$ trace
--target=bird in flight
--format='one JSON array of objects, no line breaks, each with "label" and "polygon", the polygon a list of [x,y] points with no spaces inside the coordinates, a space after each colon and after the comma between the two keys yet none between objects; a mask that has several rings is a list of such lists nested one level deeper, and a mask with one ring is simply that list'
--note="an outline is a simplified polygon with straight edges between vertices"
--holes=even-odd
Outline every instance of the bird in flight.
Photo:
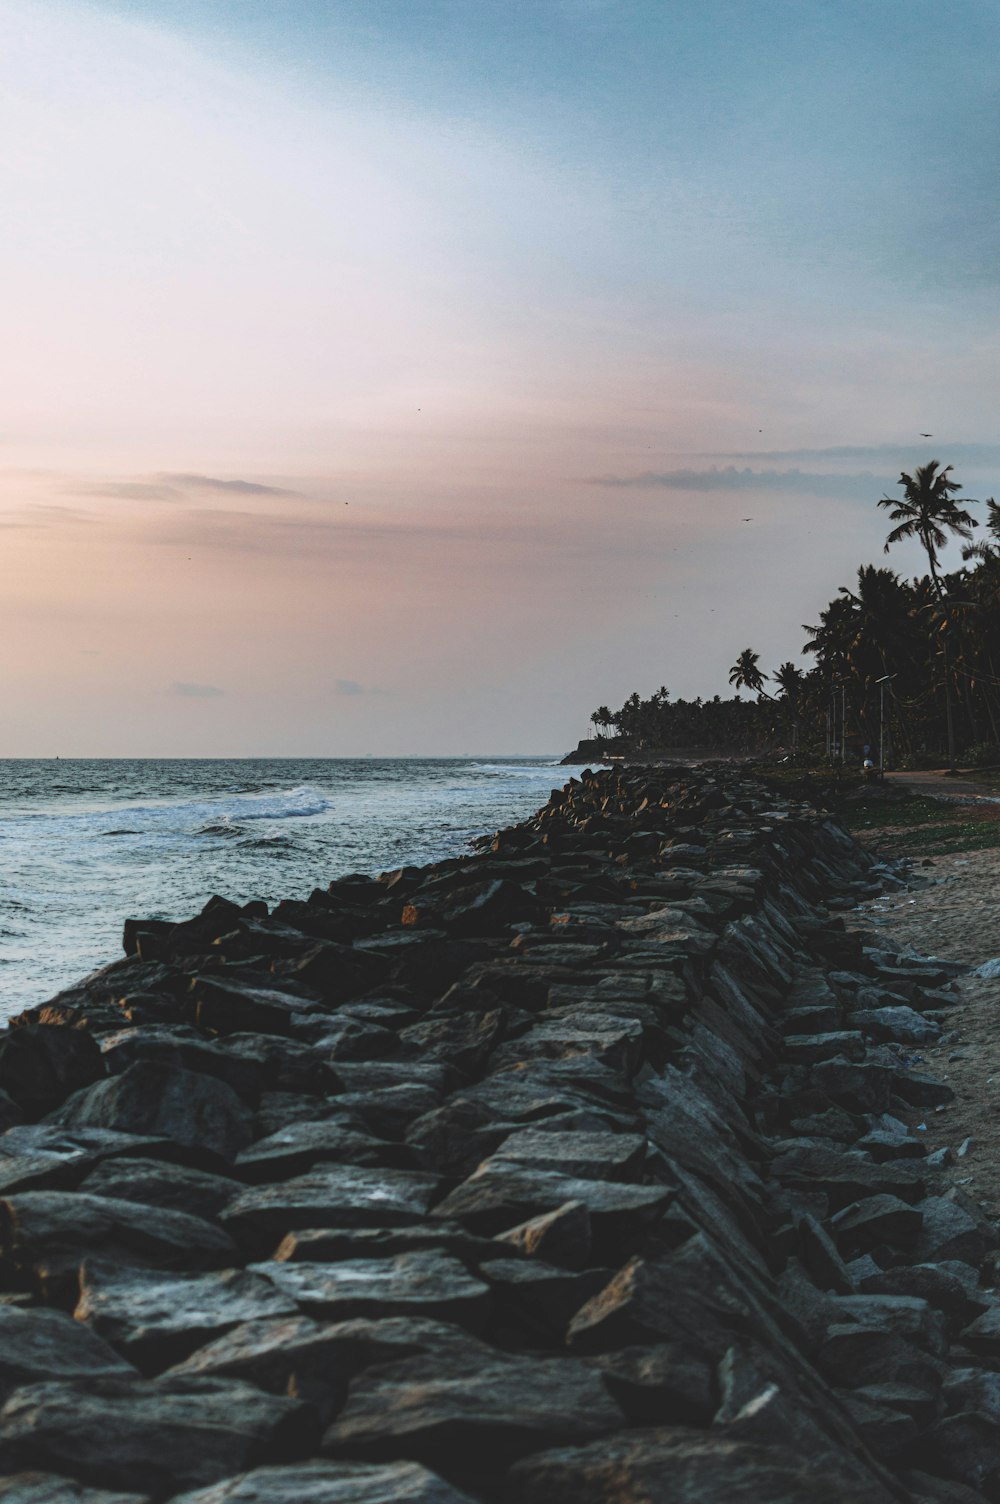
[{"label": "bird in flight", "polygon": [[920,436],[925,437],[930,437],[934,435],[930,433],[925,433],[921,432]]},{"label": "bird in flight", "polygon": [[745,523],[753,522],[751,521],[754,520],[750,517],[746,517],[741,520]]}]

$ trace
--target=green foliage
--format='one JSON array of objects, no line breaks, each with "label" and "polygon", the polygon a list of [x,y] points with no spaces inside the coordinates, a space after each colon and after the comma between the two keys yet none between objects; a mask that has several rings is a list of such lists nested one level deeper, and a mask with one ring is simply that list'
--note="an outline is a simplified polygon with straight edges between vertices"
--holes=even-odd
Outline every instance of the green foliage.
[{"label": "green foliage", "polygon": [[[603,736],[616,731],[631,750],[649,752],[674,750],[735,755],[792,755],[798,764],[829,759],[831,742],[844,743],[844,765],[859,768],[866,745],[877,762],[881,748],[887,768],[936,768],[958,756],[982,766],[1000,761],[1000,506],[990,497],[985,503],[988,541],[964,549],[965,567],[942,576],[939,553],[951,537],[970,539],[978,521],[955,500],[961,486],[937,460],[900,475],[903,496],[878,500],[896,525],[888,535],[886,550],[902,539],[917,539],[926,551],[930,574],[907,582],[889,568],[862,564],[853,587],[843,586],[819,615],[802,650],[814,659],[808,672],[788,661],[766,674],[753,648],[741,650],[728,676],[736,694],[730,699],[672,700],[664,685],[647,699],[634,692],[617,712],[603,706],[590,718]],[[747,690],[753,699],[741,700],[739,690]]]}]

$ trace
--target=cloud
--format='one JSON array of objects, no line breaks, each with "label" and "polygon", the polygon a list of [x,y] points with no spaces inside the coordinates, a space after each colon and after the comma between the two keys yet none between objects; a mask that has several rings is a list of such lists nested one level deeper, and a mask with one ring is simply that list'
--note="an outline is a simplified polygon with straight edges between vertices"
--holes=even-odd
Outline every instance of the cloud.
[{"label": "cloud", "polygon": [[71,494],[90,497],[154,502],[171,501],[178,499],[182,493],[175,487],[158,483],[140,482],[103,482],[74,488]]},{"label": "cloud", "polygon": [[704,470],[685,468],[662,472],[647,471],[631,475],[594,477],[589,479],[590,484],[622,489],[634,488],[663,489],[690,492],[734,492],[783,490],[821,495],[842,495],[847,490],[870,490],[884,484],[883,480],[869,471],[844,475],[786,470],[757,470],[729,466]]},{"label": "cloud", "polygon": [[334,691],[336,695],[349,697],[362,695],[365,691],[364,686],[356,681],[345,679],[336,679],[334,682]]},{"label": "cloud", "polygon": [[723,460],[746,459],[771,462],[804,460],[811,461],[842,461],[909,466],[926,462],[929,458],[940,457],[943,463],[1000,464],[1000,445],[989,443],[952,443],[932,436],[929,440],[917,435],[909,444],[896,443],[866,446],[841,446],[765,451],[736,451],[707,453],[706,458]]},{"label": "cloud", "polygon": [[189,488],[219,491],[233,494],[296,497],[300,497],[302,493],[292,490],[239,479],[230,480],[190,473],[167,473],[161,478],[167,483]]},{"label": "cloud", "polygon": [[167,693],[173,696],[188,698],[213,698],[220,697],[225,693],[222,689],[216,686],[193,682],[175,681],[169,687]]}]

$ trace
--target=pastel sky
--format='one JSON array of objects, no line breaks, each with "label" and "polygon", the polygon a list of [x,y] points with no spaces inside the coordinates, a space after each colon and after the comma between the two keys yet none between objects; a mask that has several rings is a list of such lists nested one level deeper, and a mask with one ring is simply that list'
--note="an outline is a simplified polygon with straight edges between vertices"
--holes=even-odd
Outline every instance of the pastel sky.
[{"label": "pastel sky", "polygon": [[[728,668],[748,643],[769,667],[800,653],[808,623],[862,562],[880,561],[886,521],[874,504],[904,469],[936,456],[979,498],[1000,486],[998,189],[1000,8],[987,0],[322,0],[0,0],[0,298],[0,672],[4,756],[311,755],[560,752],[586,731],[590,710],[666,683],[675,694],[725,692]],[[920,555],[898,549],[891,563],[914,573]]]}]

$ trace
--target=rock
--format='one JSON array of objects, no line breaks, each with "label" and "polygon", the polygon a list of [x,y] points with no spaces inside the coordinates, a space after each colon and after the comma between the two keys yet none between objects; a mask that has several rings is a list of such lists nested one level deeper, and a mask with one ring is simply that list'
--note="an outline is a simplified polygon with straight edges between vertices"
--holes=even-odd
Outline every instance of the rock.
[{"label": "rock", "polygon": [[33,1024],[6,1030],[0,1037],[0,1086],[26,1117],[37,1118],[54,1109],[72,1093],[104,1077],[105,1068],[99,1047],[86,1031]]},{"label": "rock", "polygon": [[459,1328],[436,1321],[410,1317],[364,1318],[334,1323],[320,1323],[303,1316],[245,1323],[198,1350],[172,1371],[175,1375],[227,1377],[247,1381],[271,1393],[292,1395],[310,1401],[328,1420],[341,1408],[351,1379],[366,1368],[408,1357],[431,1353],[440,1362],[479,1362],[490,1356],[490,1348]]},{"label": "rock", "polygon": [[191,1026],[176,1025],[169,1027],[140,1027],[125,1029],[100,1041],[106,1070],[116,1075],[139,1061],[151,1062],[213,1076],[221,1080],[253,1107],[259,1099],[264,1080],[265,1064],[262,1059],[234,1052],[211,1040],[204,1039]]},{"label": "rock", "polygon": [[503,1504],[606,1504],[613,1499],[616,1504],[707,1504],[707,1500],[728,1504],[865,1504],[890,1504],[895,1496],[873,1475],[867,1487],[852,1473],[845,1473],[830,1454],[812,1459],[780,1446],[766,1447],[728,1439],[724,1433],[671,1428],[626,1431],[589,1445],[542,1452],[517,1463],[510,1472]]},{"label": "rock", "polygon": [[603,1260],[605,1253],[623,1246],[654,1222],[672,1199],[672,1192],[660,1186],[640,1186],[582,1179],[553,1172],[535,1171],[491,1159],[433,1209],[433,1214],[455,1219],[477,1231],[495,1233],[520,1222],[554,1210],[571,1200],[581,1201],[589,1211],[596,1255]]},{"label": "rock", "polygon": [[923,1224],[922,1212],[892,1195],[880,1194],[866,1197],[838,1212],[831,1220],[831,1232],[843,1257],[850,1258],[875,1249],[884,1243],[898,1249],[912,1249],[920,1236]]},{"label": "rock", "polygon": [[250,1113],[230,1087],[216,1078],[165,1065],[139,1061],[121,1074],[102,1081],[71,1097],[54,1120],[64,1127],[95,1127],[164,1137],[204,1153],[206,1162],[230,1161],[251,1141]]},{"label": "rock", "polygon": [[14,1390],[24,1384],[49,1379],[79,1379],[129,1376],[134,1374],[132,1367],[99,1336],[78,1324],[66,1313],[45,1309],[22,1309],[8,1305],[0,1305],[0,1403],[4,1402]]},{"label": "rock", "polygon": [[561,1132],[524,1129],[505,1138],[492,1156],[491,1164],[512,1163],[533,1169],[556,1170],[561,1174],[587,1179],[625,1182],[633,1180],[642,1165],[646,1148],[646,1138],[637,1134]]},{"label": "rock", "polygon": [[270,1033],[293,1037],[302,1023],[313,1020],[324,1012],[323,1006],[315,999],[289,990],[257,986],[202,974],[191,979],[191,999],[195,1020],[200,1028],[223,1035],[241,1032]]},{"label": "rock", "polygon": [[303,1228],[331,1226],[390,1226],[418,1222],[426,1216],[439,1184],[436,1177],[420,1172],[372,1168],[353,1165],[329,1165],[281,1183],[247,1190],[230,1202],[221,1215],[222,1224],[242,1244],[252,1249],[273,1249],[286,1233]]},{"label": "rock", "polygon": [[435,893],[426,885],[404,906],[401,917],[403,925],[409,927],[438,926],[455,935],[476,936],[501,934],[515,923],[541,918],[541,910],[536,897],[524,886],[504,879],[447,887],[443,892]]},{"label": "rock", "polygon": [[489,1287],[471,1276],[455,1258],[436,1249],[402,1254],[390,1259],[367,1258],[331,1264],[272,1262],[250,1265],[252,1271],[267,1277],[279,1291],[291,1298],[303,1314],[341,1321],[357,1316],[411,1315],[458,1322],[475,1330],[484,1324],[490,1302]]},{"label": "rock", "polygon": [[88,1261],[80,1273],[80,1297],[73,1316],[114,1347],[147,1377],[177,1363],[206,1342],[243,1323],[293,1315],[297,1309],[294,1300],[278,1291],[272,1282],[245,1270],[231,1269],[202,1274],[183,1274],[124,1268]]},{"label": "rock", "polygon": [[859,1282],[859,1288],[865,1293],[914,1296],[925,1300],[945,1315],[953,1336],[980,1312],[982,1306],[973,1293],[978,1282],[977,1271],[966,1265],[972,1278],[972,1293],[969,1286],[946,1264],[917,1264],[873,1272]]},{"label": "rock", "polygon": [[162,1500],[183,1489],[203,1486],[265,1463],[295,1461],[315,1449],[317,1433],[316,1413],[296,1400],[269,1395],[233,1380],[174,1378],[153,1381],[98,1379],[31,1384],[16,1390],[0,1412],[0,1468],[7,1471],[39,1467],[56,1468],[94,1487],[147,1492]]},{"label": "rock", "polygon": [[353,1382],[345,1407],[324,1435],[323,1450],[327,1455],[383,1460],[402,1455],[417,1460],[452,1481],[488,1482],[514,1460],[540,1447],[605,1434],[620,1426],[623,1417],[596,1372],[574,1358],[520,1358],[513,1360],[493,1355],[478,1362],[422,1357],[405,1359],[367,1371]]},{"label": "rock", "polygon": [[940,1389],[943,1370],[939,1362],[911,1342],[890,1332],[846,1323],[830,1326],[826,1340],[817,1354],[817,1364],[829,1382],[848,1389],[881,1384],[908,1386],[933,1395]]},{"label": "rock", "polygon": [[571,1271],[548,1264],[538,1259],[497,1258],[480,1262],[479,1273],[490,1285],[494,1298],[493,1329],[506,1346],[514,1345],[513,1334],[522,1335],[529,1345],[563,1339],[569,1319],[581,1305],[606,1284],[611,1271],[604,1269]]},{"label": "rock", "polygon": [[176,1496],[171,1504],[474,1504],[467,1495],[461,1494],[439,1477],[417,1464],[403,1461],[381,1465],[373,1465],[318,1461],[287,1466],[256,1469],[203,1490]]},{"label": "rock", "polygon": [[590,1360],[601,1372],[609,1391],[621,1407],[629,1424],[635,1426],[682,1424],[709,1425],[718,1407],[715,1366],[695,1351],[679,1343],[668,1342],[646,1347],[625,1347]]},{"label": "rock", "polygon": [[0,1501],[4,1504],[151,1504],[147,1494],[111,1492],[101,1489],[91,1489],[68,1478],[62,1478],[52,1474],[33,1471],[20,1473],[0,1479]]},{"label": "rock", "polygon": [[949,1196],[930,1196],[916,1205],[921,1217],[921,1227],[915,1250],[917,1259],[923,1263],[937,1263],[943,1260],[960,1260],[978,1267],[997,1242],[996,1234],[985,1220]]},{"label": "rock", "polygon": [[968,1410],[942,1419],[931,1428],[925,1442],[926,1451],[935,1468],[976,1490],[992,1501],[1000,1497],[1000,1423],[982,1414]]},{"label": "rock", "polygon": [[56,1302],[75,1297],[79,1267],[85,1255],[123,1264],[170,1268],[214,1268],[233,1262],[237,1250],[226,1233],[197,1217],[117,1199],[80,1193],[32,1192],[0,1200],[0,1252],[11,1268],[33,1276],[40,1287]]},{"label": "rock", "polygon": [[125,1159],[106,1159],[87,1175],[80,1185],[82,1192],[146,1204],[211,1219],[241,1190],[240,1184],[226,1177],[160,1161],[133,1157]]},{"label": "rock", "polygon": [[856,1025],[874,1038],[881,1041],[894,1041],[906,1044],[923,1045],[934,1043],[941,1033],[940,1025],[928,1020],[906,1004],[872,1009],[860,1009],[854,1012],[853,1019]]},{"label": "rock", "polygon": [[256,1183],[296,1176],[320,1163],[330,1162],[348,1165],[398,1167],[411,1163],[414,1157],[405,1148],[349,1128],[340,1119],[295,1122],[256,1142],[236,1156],[235,1170],[243,1179]]},{"label": "rock", "polygon": [[274,1253],[275,1261],[331,1263],[358,1258],[381,1258],[403,1253],[435,1249],[452,1254],[465,1263],[475,1263],[485,1258],[494,1257],[502,1250],[495,1241],[478,1237],[457,1224],[451,1224],[442,1220],[397,1227],[360,1227],[305,1229],[286,1235]]},{"label": "rock", "polygon": [[571,1269],[580,1269],[592,1264],[592,1237],[590,1215],[586,1205],[579,1201],[568,1201],[551,1212],[529,1220],[496,1235],[495,1241],[501,1244],[506,1243],[528,1256],[544,1259],[548,1263]]}]

